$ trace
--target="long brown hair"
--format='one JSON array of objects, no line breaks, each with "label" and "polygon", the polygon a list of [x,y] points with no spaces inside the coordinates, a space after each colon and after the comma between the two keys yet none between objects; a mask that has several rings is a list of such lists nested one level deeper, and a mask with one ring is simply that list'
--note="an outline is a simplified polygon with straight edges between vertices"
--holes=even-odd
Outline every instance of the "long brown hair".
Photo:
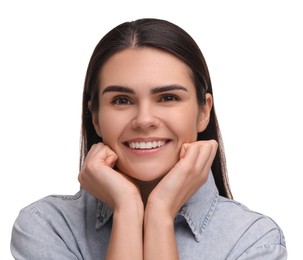
[{"label": "long brown hair", "polygon": [[[128,48],[150,47],[160,49],[170,53],[174,55],[185,63],[190,68],[192,75],[192,79],[196,87],[197,101],[199,105],[205,105],[205,94],[209,93],[213,95],[212,87],[209,73],[207,65],[201,50],[191,36],[181,28],[174,24],[164,20],[156,19],[140,19],[135,21],[122,23],[107,33],[100,41],[97,45],[91,57],[88,67],[86,75],[83,95],[82,112],[81,145],[80,164],[80,169],[88,152],[93,144],[103,141],[97,134],[93,125],[91,111],[97,110],[99,105],[98,92],[99,73],[101,68],[108,58],[119,51]],[[212,170],[217,188],[220,195],[228,198],[232,198],[232,196],[228,181],[224,149],[220,131],[214,106],[211,109],[210,121],[205,131],[197,134],[197,140],[204,140],[215,139],[219,146],[218,151],[212,165]],[[89,110],[88,103],[91,100],[91,107]]]}]

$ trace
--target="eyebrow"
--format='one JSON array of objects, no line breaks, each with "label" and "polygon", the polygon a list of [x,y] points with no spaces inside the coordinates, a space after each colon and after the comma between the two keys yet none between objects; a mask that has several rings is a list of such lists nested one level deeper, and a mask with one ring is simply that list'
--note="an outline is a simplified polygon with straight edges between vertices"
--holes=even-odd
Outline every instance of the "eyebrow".
[{"label": "eyebrow", "polygon": [[[165,92],[176,90],[180,90],[188,92],[188,90],[184,87],[180,85],[176,84],[172,84],[165,86],[157,87],[151,90],[151,94],[155,94]],[[132,94],[135,94],[135,91],[132,89],[128,87],[122,86],[121,86],[112,85],[108,86],[103,90],[102,95],[108,92],[120,92]]]},{"label": "eyebrow", "polygon": [[184,87],[180,85],[176,84],[171,84],[173,85],[169,85],[155,88],[151,90],[152,95],[153,94],[157,94],[158,93],[171,91],[176,90],[182,90],[187,92],[188,90]]},{"label": "eyebrow", "polygon": [[120,92],[134,94],[135,92],[134,90],[128,87],[121,86],[117,86],[111,85],[112,86],[108,86],[103,90],[102,95],[108,92]]}]

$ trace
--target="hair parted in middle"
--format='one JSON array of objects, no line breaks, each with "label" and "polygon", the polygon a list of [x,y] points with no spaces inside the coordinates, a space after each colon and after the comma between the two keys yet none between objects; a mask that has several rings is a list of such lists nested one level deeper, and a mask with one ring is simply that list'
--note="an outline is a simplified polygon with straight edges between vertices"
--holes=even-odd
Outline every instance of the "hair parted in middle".
[{"label": "hair parted in middle", "polygon": [[[99,91],[100,71],[103,65],[111,56],[118,52],[128,48],[140,48],[149,47],[159,49],[167,52],[175,56],[187,65],[191,73],[192,80],[196,89],[197,102],[200,107],[206,103],[205,94],[209,93],[213,96],[211,81],[207,65],[203,55],[199,47],[190,35],[180,27],[168,21],[159,19],[146,18],[120,24],[107,33],[100,41],[95,48],[91,57],[87,70],[84,86],[82,105],[81,147],[80,160],[80,169],[85,158],[92,145],[99,142],[102,142],[102,138],[98,136],[94,128],[92,120],[92,112],[96,111],[99,107]],[[223,143],[214,105],[211,110],[209,125],[203,132],[197,134],[197,140],[208,140],[213,139],[218,142],[218,150],[211,168],[220,195],[228,198],[232,198],[232,194],[229,185],[227,174],[226,163]],[[87,106],[90,101],[91,107]]]}]

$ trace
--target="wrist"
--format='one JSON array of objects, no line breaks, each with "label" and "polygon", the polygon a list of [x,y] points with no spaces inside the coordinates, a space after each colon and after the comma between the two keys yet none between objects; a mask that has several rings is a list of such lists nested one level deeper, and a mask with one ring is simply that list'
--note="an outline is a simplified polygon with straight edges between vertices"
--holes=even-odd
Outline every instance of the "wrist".
[{"label": "wrist", "polygon": [[147,227],[147,226],[163,228],[172,228],[174,224],[174,219],[175,217],[171,214],[170,214],[168,210],[165,210],[147,205],[145,209],[144,216],[144,226]]},{"label": "wrist", "polygon": [[131,199],[133,200],[125,201],[118,206],[117,206],[113,209],[114,213],[113,212],[114,218],[128,219],[139,220],[143,221],[144,213],[144,206],[142,200],[136,199]]}]

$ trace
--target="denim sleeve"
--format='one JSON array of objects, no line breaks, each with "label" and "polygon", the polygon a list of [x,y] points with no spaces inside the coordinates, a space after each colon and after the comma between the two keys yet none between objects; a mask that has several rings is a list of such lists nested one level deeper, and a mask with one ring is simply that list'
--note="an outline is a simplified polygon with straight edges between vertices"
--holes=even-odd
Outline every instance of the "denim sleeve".
[{"label": "denim sleeve", "polygon": [[34,208],[26,208],[21,211],[13,226],[11,241],[11,252],[14,258],[20,260],[26,259],[37,260],[46,259],[63,260],[67,259],[70,260],[83,258],[80,256],[76,256],[67,246],[65,242],[55,231],[52,227],[51,224],[46,221],[40,213],[38,209]]},{"label": "denim sleeve", "polygon": [[287,254],[286,249],[284,246],[280,245],[270,245],[264,244],[263,246],[259,246],[251,248],[244,253],[240,258],[237,259],[242,260],[247,260],[251,259],[256,260],[260,259],[261,260],[286,260],[287,258]]},{"label": "denim sleeve", "polygon": [[286,260],[287,258],[287,250],[286,248],[285,241],[283,233],[279,227],[275,227],[277,228],[273,229],[265,234],[252,245],[247,249],[245,251],[239,258],[236,259],[241,260],[247,260],[251,259],[258,260],[256,259],[265,260]]}]

